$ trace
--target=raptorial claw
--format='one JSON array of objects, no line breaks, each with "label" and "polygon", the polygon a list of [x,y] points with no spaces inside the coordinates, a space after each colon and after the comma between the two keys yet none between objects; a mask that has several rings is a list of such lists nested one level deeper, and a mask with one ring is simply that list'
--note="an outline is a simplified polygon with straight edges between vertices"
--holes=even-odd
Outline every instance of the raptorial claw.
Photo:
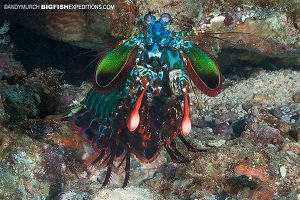
[{"label": "raptorial claw", "polygon": [[184,101],[184,113],[181,125],[182,132],[184,136],[186,136],[190,133],[191,129],[191,125],[190,112],[189,103],[187,85],[185,85],[183,89]]},{"label": "raptorial claw", "polygon": [[144,87],[141,93],[137,99],[130,113],[130,115],[127,122],[127,126],[129,131],[135,131],[138,126],[140,122],[139,108],[140,109],[143,98],[144,95],[146,91],[149,84],[149,81],[144,77],[145,78],[141,80]]}]

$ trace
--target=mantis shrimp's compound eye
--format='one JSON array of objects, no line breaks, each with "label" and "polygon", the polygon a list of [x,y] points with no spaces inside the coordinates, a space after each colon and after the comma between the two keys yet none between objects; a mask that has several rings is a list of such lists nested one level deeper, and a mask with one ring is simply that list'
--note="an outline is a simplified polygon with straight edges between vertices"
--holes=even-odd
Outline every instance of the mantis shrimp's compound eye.
[{"label": "mantis shrimp's compound eye", "polygon": [[165,26],[169,25],[171,22],[171,18],[170,14],[166,13],[164,13],[163,15],[162,13],[160,20],[159,20],[162,25]]},{"label": "mantis shrimp's compound eye", "polygon": [[154,24],[156,20],[155,16],[154,16],[150,14],[146,14],[144,17],[144,20],[146,24],[151,25],[149,24]]}]

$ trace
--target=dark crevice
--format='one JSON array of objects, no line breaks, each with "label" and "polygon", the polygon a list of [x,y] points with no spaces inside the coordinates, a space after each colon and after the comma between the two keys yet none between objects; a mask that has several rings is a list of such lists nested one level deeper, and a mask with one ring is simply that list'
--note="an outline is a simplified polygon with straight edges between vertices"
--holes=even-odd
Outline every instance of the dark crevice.
[{"label": "dark crevice", "polygon": [[234,75],[247,78],[254,72],[258,69],[263,69],[271,71],[282,69],[287,69],[300,70],[300,64],[299,59],[300,53],[287,53],[280,55],[271,55],[253,50],[249,49],[240,49],[232,47],[228,47],[221,50],[218,56],[217,61],[219,64],[223,74],[231,76]]},{"label": "dark crevice", "polygon": [[[54,40],[38,35],[22,26],[17,24],[11,23],[9,33],[11,42],[14,46],[13,51],[13,55],[16,60],[21,62],[28,74],[37,68],[45,69],[51,67],[60,70],[64,72],[63,78],[67,83],[72,84],[78,85],[82,83],[82,81],[91,79],[97,59],[96,59],[99,53],[95,50],[81,48],[64,42]],[[95,60],[95,63],[91,63],[92,60]]]}]

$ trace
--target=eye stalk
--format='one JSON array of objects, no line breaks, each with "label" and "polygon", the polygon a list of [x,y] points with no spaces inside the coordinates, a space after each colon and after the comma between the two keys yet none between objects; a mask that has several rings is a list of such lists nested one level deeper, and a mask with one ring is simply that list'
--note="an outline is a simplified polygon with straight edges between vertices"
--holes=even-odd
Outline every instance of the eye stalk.
[{"label": "eye stalk", "polygon": [[150,14],[146,14],[144,17],[144,21],[147,25],[154,24],[156,20],[155,16],[154,16]]},{"label": "eye stalk", "polygon": [[159,21],[163,26],[168,26],[171,22],[171,15],[167,13],[163,13],[160,18]]}]

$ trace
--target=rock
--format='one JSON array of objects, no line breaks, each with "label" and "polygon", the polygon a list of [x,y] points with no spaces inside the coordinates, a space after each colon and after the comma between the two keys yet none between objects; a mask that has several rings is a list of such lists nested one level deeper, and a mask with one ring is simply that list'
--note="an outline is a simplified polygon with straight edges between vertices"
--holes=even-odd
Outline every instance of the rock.
[{"label": "rock", "polygon": [[193,102],[193,104],[197,110],[201,110],[205,108],[205,107],[204,103],[197,99],[196,98]]},{"label": "rock", "polygon": [[220,147],[226,143],[226,140],[218,140],[214,141],[211,141],[207,142],[207,145],[213,147]]},{"label": "rock", "polygon": [[0,96],[0,124],[3,124],[7,121],[8,117],[7,113],[5,113],[4,101]]},{"label": "rock", "polygon": [[3,101],[5,112],[9,115],[9,119],[16,123],[27,118],[32,119],[38,117],[44,117],[55,112],[57,108],[58,104],[58,100],[61,93],[60,78],[60,73],[58,70],[54,70],[50,69],[45,70],[41,70],[37,69],[27,76],[22,78],[21,85],[16,81],[9,82],[8,80],[0,81],[0,91]]},{"label": "rock", "polygon": [[266,113],[263,113],[259,115],[259,117],[262,121],[263,120],[271,126],[273,126],[278,129],[283,133],[283,135],[288,133],[291,129],[291,125],[290,125],[287,123],[282,121],[276,117],[270,114]]},{"label": "rock", "polygon": [[7,148],[11,145],[12,142],[13,144],[13,137],[9,135],[9,131],[5,128],[3,127],[2,126],[0,130],[2,134],[0,134],[0,146],[1,150],[5,150]]},{"label": "rock", "polygon": [[[232,111],[228,112],[224,111],[225,112],[219,115],[215,116],[216,120],[221,123],[226,122],[232,121],[231,122],[238,120],[239,116],[237,113]],[[218,110],[220,110],[219,108]]]},{"label": "rock", "polygon": [[0,44],[4,46],[7,45],[11,44],[10,43],[10,37],[7,35],[10,28],[9,25],[11,25],[7,22],[4,22],[0,29],[0,34],[1,38],[0,40]]},{"label": "rock", "polygon": [[9,120],[11,120],[11,122],[16,123],[27,118],[33,118],[37,116],[38,114],[38,103],[36,99],[34,88],[31,87],[27,85],[21,85],[17,84],[13,85],[10,85],[4,82],[0,82],[0,91],[2,98],[4,101],[4,107],[5,111],[9,116]]},{"label": "rock", "polygon": [[0,52],[0,70],[1,76],[5,76],[0,79],[4,79],[8,81],[11,81],[20,79],[26,75],[26,72],[23,66],[20,62],[16,61],[12,53],[8,52],[6,52],[2,54]]},{"label": "rock", "polygon": [[266,103],[275,101],[275,97],[274,95],[262,94],[254,94],[253,96],[253,100],[258,102],[259,103]]},{"label": "rock", "polygon": [[227,15],[224,20],[224,24],[225,26],[229,26],[233,24],[233,17],[229,15]]},{"label": "rock", "polygon": [[6,131],[1,127],[0,137],[3,138],[8,137],[14,140],[14,143],[5,141],[6,145],[4,148],[4,142],[0,147],[1,151],[0,156],[1,156],[0,171],[1,176],[0,185],[0,195],[1,199],[20,199],[25,198],[27,199],[40,198],[44,199],[48,197],[50,188],[50,183],[46,176],[49,177],[49,176],[42,166],[42,161],[41,154],[43,150],[43,145],[40,143],[31,140],[30,138],[18,135],[14,133]]},{"label": "rock", "polygon": [[255,190],[254,191],[252,197],[253,200],[270,200],[274,199],[275,194],[274,193],[270,188],[266,186],[261,186],[263,187],[260,187]]},{"label": "rock", "polygon": [[177,191],[178,194],[184,194],[187,188],[191,186],[193,182],[193,179],[177,179],[179,180],[175,180],[173,183],[172,191],[173,189],[173,191]]},{"label": "rock", "polygon": [[283,149],[289,152],[291,152],[298,155],[300,154],[300,143],[298,142],[294,142],[296,143],[288,143],[283,146]]},{"label": "rock", "polygon": [[66,192],[61,194],[60,195],[59,199],[62,200],[69,200],[73,199],[80,200],[90,199],[90,195],[87,193],[82,192],[80,193],[76,193],[72,191],[68,191],[70,192]]},{"label": "rock", "polygon": [[293,101],[296,103],[300,103],[300,92],[293,95]]},{"label": "rock", "polygon": [[285,114],[283,110],[282,111],[282,107],[277,107],[271,110],[271,114],[275,116],[276,118],[281,119],[284,115]]},{"label": "rock", "polygon": [[291,130],[291,126],[289,124],[282,122],[280,123],[279,123],[275,125],[277,129],[278,128],[282,133],[286,134],[290,132]]},{"label": "rock", "polygon": [[38,108],[39,112],[39,116],[43,118],[48,115],[53,114],[56,112],[59,102],[59,96],[60,98],[62,92],[61,83],[61,79],[62,73],[61,71],[50,68],[46,69],[47,70],[36,69],[26,77],[26,84],[34,88],[39,97]]},{"label": "rock", "polygon": [[281,135],[279,130],[272,127],[265,125],[261,125],[263,126],[258,127],[254,134],[254,141],[259,143],[266,144],[281,144],[284,140],[284,139]]},{"label": "rock", "polygon": [[215,134],[220,135],[229,136],[229,137],[233,135],[233,129],[231,125],[227,123],[223,123],[216,125],[216,126],[213,131],[214,133]]},{"label": "rock", "polygon": [[271,181],[267,172],[267,166],[261,166],[255,167],[256,166],[251,166],[242,163],[236,166],[235,166],[234,170],[237,176],[238,175],[246,175],[247,177],[257,179],[264,183],[270,183],[270,181]]}]

